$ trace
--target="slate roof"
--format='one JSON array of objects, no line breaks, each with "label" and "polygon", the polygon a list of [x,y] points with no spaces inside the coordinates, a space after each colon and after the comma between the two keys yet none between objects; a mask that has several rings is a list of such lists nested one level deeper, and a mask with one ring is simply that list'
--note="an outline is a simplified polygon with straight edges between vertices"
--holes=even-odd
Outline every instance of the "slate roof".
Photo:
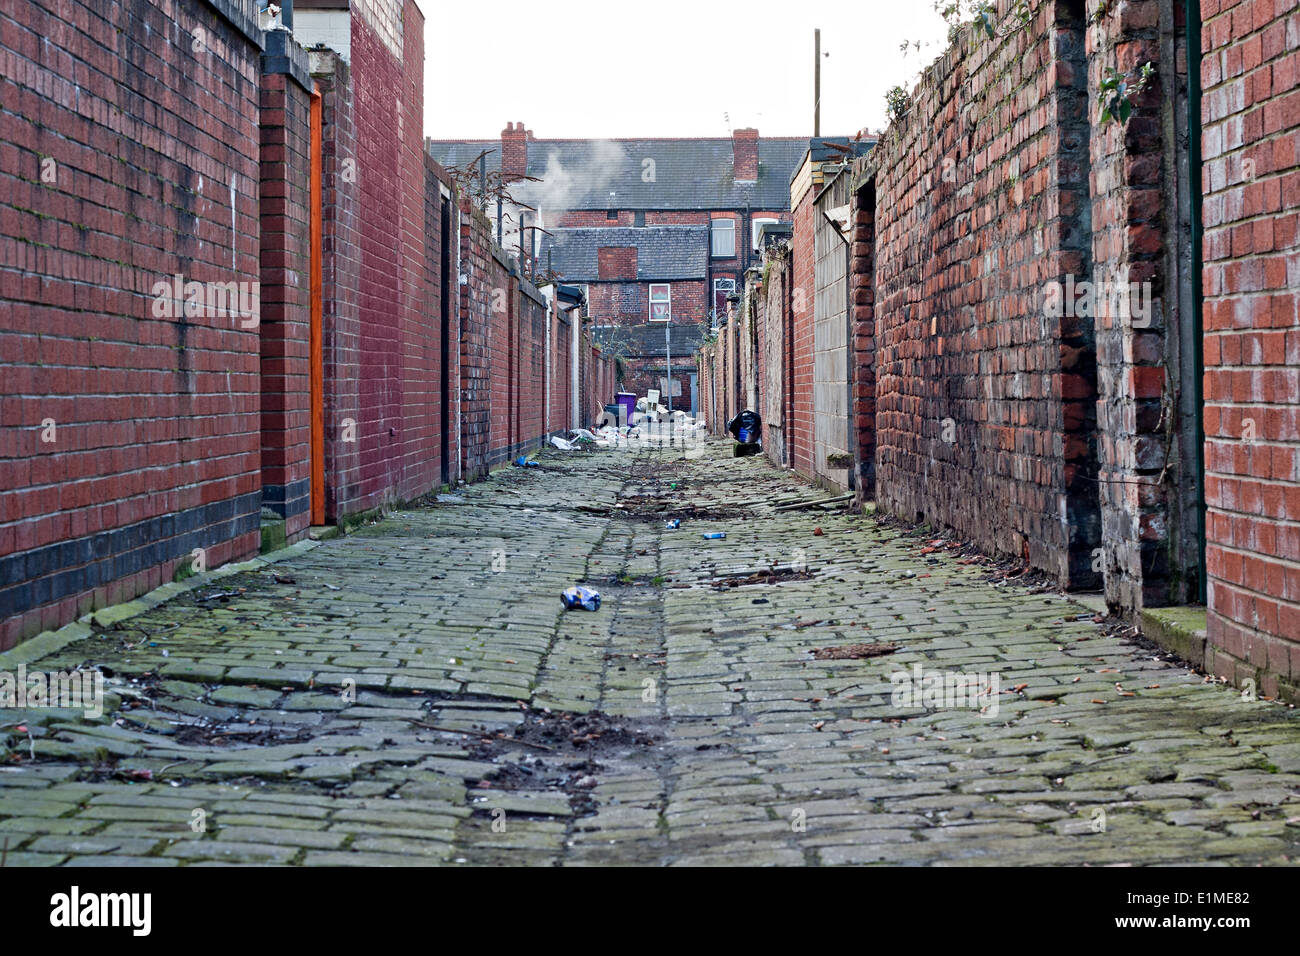
[{"label": "slate roof", "polygon": [[[544,183],[523,183],[511,193],[546,210],[619,209],[728,209],[783,210],[789,207],[789,184],[809,147],[808,137],[760,137],[758,141],[759,165],[757,182],[737,182],[734,177],[732,138],[582,140],[531,140],[528,144],[528,175],[543,178]],[[500,140],[458,141],[428,140],[428,154],[446,168],[471,163],[485,149],[491,149],[486,158],[489,171],[500,168]],[[647,177],[646,160],[653,160],[653,177]]]},{"label": "slate roof", "polygon": [[543,236],[538,262],[546,264],[549,252],[551,268],[570,284],[598,280],[598,248],[603,247],[637,247],[638,281],[705,279],[708,260],[708,227],[703,225],[681,226],[611,227],[558,228]]},{"label": "slate roof", "polygon": [[[593,329],[593,340],[609,350],[633,358],[663,358],[665,354],[665,328],[662,322],[628,326],[598,326]],[[673,322],[671,330],[671,352],[674,363],[691,364],[690,356],[702,343],[707,335],[707,324],[703,322],[681,323]]]}]

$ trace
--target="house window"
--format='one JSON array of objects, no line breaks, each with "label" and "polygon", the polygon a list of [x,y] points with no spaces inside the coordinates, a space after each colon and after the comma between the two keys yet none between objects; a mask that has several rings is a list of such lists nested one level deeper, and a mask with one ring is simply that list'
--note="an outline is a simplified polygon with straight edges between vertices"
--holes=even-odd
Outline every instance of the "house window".
[{"label": "house window", "polygon": [[712,219],[711,224],[711,255],[716,258],[734,258],[736,253],[735,246],[735,221],[731,219]]},{"label": "house window", "polygon": [[618,214],[617,210],[612,209],[608,209],[606,213],[607,221],[614,221],[618,219]]},{"label": "house window", "polygon": [[767,224],[777,224],[780,220],[773,218],[757,218],[752,221],[752,244],[755,251],[759,250],[761,241],[760,232],[763,226]]},{"label": "house window", "polygon": [[649,322],[671,322],[671,299],[670,286],[666,284],[651,284],[649,288]]},{"label": "house window", "polygon": [[724,320],[728,312],[728,304],[727,297],[735,293],[736,283],[735,278],[717,278],[713,280],[714,318],[713,325],[716,329]]}]

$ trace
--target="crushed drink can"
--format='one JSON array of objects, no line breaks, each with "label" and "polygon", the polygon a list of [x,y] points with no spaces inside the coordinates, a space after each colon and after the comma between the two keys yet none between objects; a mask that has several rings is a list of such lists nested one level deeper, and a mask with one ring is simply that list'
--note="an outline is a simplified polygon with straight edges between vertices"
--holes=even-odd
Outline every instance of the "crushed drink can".
[{"label": "crushed drink can", "polygon": [[681,524],[681,519],[672,519],[666,523],[665,527],[670,530],[674,530],[680,528]]},{"label": "crushed drink can", "polygon": [[706,539],[717,540],[725,539],[726,535],[725,532],[714,532],[710,533],[703,533],[702,537]]},{"label": "crushed drink can", "polygon": [[594,611],[599,609],[601,601],[600,593],[591,588],[580,585],[566,589],[562,594],[562,600],[566,609],[580,609]]}]

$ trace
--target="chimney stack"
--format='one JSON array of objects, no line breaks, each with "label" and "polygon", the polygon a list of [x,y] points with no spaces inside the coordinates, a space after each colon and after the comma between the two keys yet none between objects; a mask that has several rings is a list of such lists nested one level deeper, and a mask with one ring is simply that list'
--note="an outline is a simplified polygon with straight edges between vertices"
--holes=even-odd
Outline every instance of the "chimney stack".
[{"label": "chimney stack", "polygon": [[532,133],[527,130],[522,122],[516,123],[508,122],[506,127],[501,133],[501,170],[507,180],[521,178],[526,175],[528,156],[528,141],[532,139]]},{"label": "chimney stack", "polygon": [[754,182],[758,177],[758,130],[753,127],[733,130],[733,167],[735,180]]}]

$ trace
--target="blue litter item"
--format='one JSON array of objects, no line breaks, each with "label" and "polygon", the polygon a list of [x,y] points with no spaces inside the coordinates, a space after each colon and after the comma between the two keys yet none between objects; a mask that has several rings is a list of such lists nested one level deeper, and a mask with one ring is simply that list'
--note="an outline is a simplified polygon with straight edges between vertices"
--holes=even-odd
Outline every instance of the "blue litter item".
[{"label": "blue litter item", "polygon": [[529,467],[533,468],[540,467],[539,462],[529,459],[525,456],[520,456],[514,460],[514,465],[521,467]]},{"label": "blue litter item", "polygon": [[681,524],[681,519],[672,519],[665,524],[666,529],[674,530],[680,528]]},{"label": "blue litter item", "polygon": [[706,539],[717,540],[725,539],[726,535],[725,532],[715,532],[711,533],[703,533],[702,537]]},{"label": "blue litter item", "polygon": [[566,589],[562,594],[562,600],[566,609],[580,609],[594,611],[599,609],[601,602],[600,593],[591,588],[580,585]]}]

